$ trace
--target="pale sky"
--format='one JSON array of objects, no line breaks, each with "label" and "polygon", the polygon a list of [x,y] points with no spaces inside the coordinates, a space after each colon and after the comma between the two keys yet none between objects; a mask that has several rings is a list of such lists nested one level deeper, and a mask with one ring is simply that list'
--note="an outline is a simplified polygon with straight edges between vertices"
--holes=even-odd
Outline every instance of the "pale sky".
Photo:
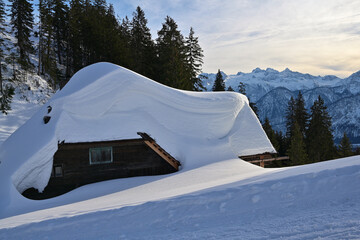
[{"label": "pale sky", "polygon": [[360,70],[360,1],[356,0],[207,0],[108,0],[108,3],[112,3],[118,16],[122,19],[126,14],[131,20],[133,12],[138,5],[144,10],[154,40],[167,14],[176,21],[183,35],[187,37],[190,27],[193,27],[205,54],[203,72],[215,72],[219,69],[228,74],[234,74],[240,71],[249,72],[258,67],[265,69],[269,67],[282,71],[287,67],[292,70],[315,75],[324,75],[331,74],[341,77],[347,77],[352,73]]}]

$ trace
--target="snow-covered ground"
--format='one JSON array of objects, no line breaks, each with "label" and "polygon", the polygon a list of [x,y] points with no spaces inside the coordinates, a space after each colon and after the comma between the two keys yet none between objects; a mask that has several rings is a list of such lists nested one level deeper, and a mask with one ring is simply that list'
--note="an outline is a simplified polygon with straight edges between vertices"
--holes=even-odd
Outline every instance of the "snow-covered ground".
[{"label": "snow-covered ground", "polygon": [[[249,108],[247,98],[237,93],[195,93],[171,89],[119,67],[109,64],[103,63],[91,66],[76,74],[66,87],[59,92],[30,119],[0,146],[0,239],[282,239],[360,239],[360,156],[295,167],[276,169],[264,169],[238,159],[237,155],[269,151],[273,149],[254,114]],[[47,183],[52,165],[52,155],[56,150],[58,141],[74,142],[78,141],[119,139],[136,137],[136,131],[149,132],[168,151],[183,163],[181,170],[173,174],[119,179],[83,186],[59,197],[38,201],[26,199],[19,193],[29,187],[35,187],[41,190]],[[47,105],[52,105],[51,120],[47,125],[42,122],[43,116],[47,114]]]},{"label": "snow-covered ground", "polygon": [[[270,170],[254,166],[237,159],[222,162],[216,165],[196,169],[192,172],[180,172],[176,174],[158,177],[144,177],[109,181],[85,186],[56,199],[51,200],[54,208],[48,207],[50,200],[36,201],[38,206],[46,209],[0,220],[0,239],[359,239],[360,231],[360,157],[348,158],[289,168]],[[92,199],[69,204],[70,199],[88,198]],[[93,198],[98,193],[101,197]]]},{"label": "snow-covered ground", "polygon": [[[16,130],[35,114],[40,108],[53,94],[53,92],[46,82],[46,81],[36,75],[31,75],[29,74],[26,82],[23,82],[14,84],[16,90],[11,103],[11,109],[6,115],[1,113],[0,116],[0,145]],[[27,90],[30,88],[32,90]]]}]

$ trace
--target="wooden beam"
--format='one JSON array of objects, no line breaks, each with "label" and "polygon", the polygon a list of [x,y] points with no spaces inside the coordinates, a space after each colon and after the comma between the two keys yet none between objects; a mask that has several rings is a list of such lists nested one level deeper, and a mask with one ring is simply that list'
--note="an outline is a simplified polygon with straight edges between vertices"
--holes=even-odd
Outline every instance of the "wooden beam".
[{"label": "wooden beam", "polygon": [[145,144],[149,146],[152,149],[160,156],[165,160],[173,167],[177,170],[178,170],[180,163],[176,160],[169,154],[161,148],[158,148],[161,147],[155,143],[147,140],[144,140]]},{"label": "wooden beam", "polygon": [[281,157],[266,159],[260,160],[262,159],[254,160],[250,160],[246,162],[254,163],[267,162],[278,161],[283,160],[287,160],[290,158],[287,156],[283,156],[285,157]]},{"label": "wooden beam", "polygon": [[141,136],[145,143],[147,145],[152,149],[160,156],[165,160],[172,166],[177,170],[178,170],[181,163],[178,161],[167,152],[159,145],[157,144],[155,140],[146,133],[144,132],[137,132],[137,134]]}]

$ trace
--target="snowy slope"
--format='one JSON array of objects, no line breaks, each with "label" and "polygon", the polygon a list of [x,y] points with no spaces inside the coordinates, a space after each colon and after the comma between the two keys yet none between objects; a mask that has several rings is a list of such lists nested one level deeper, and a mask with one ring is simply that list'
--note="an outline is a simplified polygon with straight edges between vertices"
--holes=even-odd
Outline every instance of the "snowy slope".
[{"label": "snowy slope", "polygon": [[[207,178],[207,184],[200,186],[191,174],[179,172],[176,176],[166,176],[161,180],[155,180],[135,186],[130,180],[141,182],[145,178],[122,179],[88,185],[67,194],[57,201],[58,207],[37,211],[0,220],[0,239],[358,239],[360,235],[360,191],[357,187],[360,183],[360,156],[289,168],[270,170],[252,166],[239,160],[221,162],[215,168],[211,166],[195,169],[198,179]],[[75,199],[76,195],[91,195],[95,192],[103,192],[104,196],[68,205],[67,199]],[[183,180],[188,185],[200,187],[188,192],[176,185],[170,188],[176,182],[181,185]],[[209,181],[210,178],[229,179],[219,184]],[[115,193],[106,195],[104,189],[105,187],[109,193],[113,187]],[[126,182],[130,183],[127,188],[119,189]],[[49,199],[41,206],[46,209]],[[170,178],[178,178],[173,182]],[[169,186],[165,186],[169,179]],[[150,179],[154,177],[144,177]]]},{"label": "snowy slope", "polygon": [[[57,93],[28,121],[7,139],[0,147],[0,176],[4,179],[0,183],[1,198],[0,204],[3,208],[3,214],[9,214],[10,209],[17,209],[25,200],[20,193],[32,186],[42,192],[50,177],[52,166],[52,158],[57,149],[58,141],[73,142],[82,142],[138,138],[137,132],[146,132],[152,135],[160,145],[182,163],[182,171],[186,171],[203,166],[235,158],[239,155],[244,155],[267,152],[274,152],[273,148],[255,115],[250,108],[246,97],[237,93],[205,93],[181,91],[167,87],[121,67],[107,63],[99,63],[85,68],[77,73],[62,90]],[[44,124],[43,119],[45,115],[52,116],[49,124]],[[48,105],[52,107],[52,111],[48,114],[47,109]]]},{"label": "snowy slope", "polygon": [[[49,85],[47,81],[42,77],[36,74],[34,68],[33,70],[25,71],[21,69],[17,62],[13,66],[2,59],[2,68],[3,86],[11,85],[16,90],[11,103],[11,110],[9,110],[7,115],[0,113],[0,145],[17,129],[23,124],[54,94],[54,90]],[[6,56],[10,55],[11,52],[14,51],[14,43],[17,41],[11,32],[10,23],[7,23],[5,31],[0,33],[0,37],[4,39],[5,46],[3,50]],[[38,65],[38,56],[36,56],[37,50],[36,53],[30,55],[30,60],[34,67]],[[13,70],[16,69],[17,81],[13,81]],[[32,36],[31,40],[36,43],[39,38]],[[34,26],[36,32],[38,26]]]},{"label": "snowy slope", "polygon": [[0,113],[0,145],[17,129],[29,119],[35,112],[39,110],[42,105],[53,95],[53,91],[48,85],[46,81],[40,77],[34,74],[28,74],[26,81],[22,82],[12,83],[15,89],[15,94],[12,99],[11,108],[7,115]]},{"label": "snowy slope", "polygon": [[[299,90],[302,91],[307,109],[309,109],[320,94],[328,107],[329,113],[332,119],[335,138],[341,138],[344,132],[351,137],[354,143],[360,141],[360,128],[359,107],[360,103],[358,99],[360,92],[360,71],[353,74],[347,78],[341,79],[335,76],[313,76],[309,74],[304,74],[286,69],[280,72],[269,68],[264,70],[258,68],[249,73],[239,73],[235,75],[227,75],[223,73],[225,81],[227,87],[230,86],[237,91],[239,82],[244,82],[247,95],[251,101],[255,102],[259,110],[259,118],[263,121],[267,116],[275,130],[285,132],[285,111],[290,97],[296,98]],[[209,92],[215,79],[215,74],[202,74],[208,78],[203,82]],[[338,107],[342,105],[342,114],[346,115],[346,118],[340,116]]]}]

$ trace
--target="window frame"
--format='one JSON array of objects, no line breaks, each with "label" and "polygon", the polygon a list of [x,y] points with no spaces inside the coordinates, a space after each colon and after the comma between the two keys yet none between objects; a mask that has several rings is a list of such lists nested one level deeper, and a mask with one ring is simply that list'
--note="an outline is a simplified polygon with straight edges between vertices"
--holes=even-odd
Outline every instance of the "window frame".
[{"label": "window frame", "polygon": [[[62,177],[64,176],[63,165],[64,164],[55,164],[54,166],[53,164],[51,175],[52,178],[57,178]],[[56,172],[56,168],[59,168],[59,166],[61,170],[61,174],[58,174],[57,176]]]},{"label": "window frame", "polygon": [[[113,147],[111,146],[108,146],[104,147],[97,147],[89,148],[89,164],[92,165],[105,164],[112,163],[113,161]],[[100,155],[101,155],[101,151],[104,150],[110,150],[110,160],[104,161],[93,161],[92,158],[92,150],[95,150],[100,151]]]}]

